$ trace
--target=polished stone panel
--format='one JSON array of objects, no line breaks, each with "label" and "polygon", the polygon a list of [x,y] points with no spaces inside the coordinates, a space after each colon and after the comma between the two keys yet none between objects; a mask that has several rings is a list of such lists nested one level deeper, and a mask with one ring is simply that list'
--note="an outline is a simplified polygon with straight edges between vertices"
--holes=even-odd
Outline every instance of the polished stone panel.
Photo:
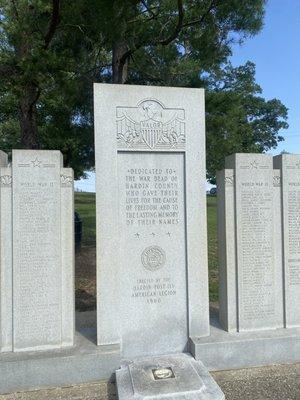
[{"label": "polished stone panel", "polygon": [[0,348],[2,352],[14,351],[44,350],[66,346],[72,346],[74,342],[74,215],[73,196],[73,170],[62,168],[62,154],[58,151],[12,150],[12,168],[1,168],[0,203],[1,219],[0,230],[1,256],[0,260],[1,278],[0,294],[1,302],[0,317],[1,335]]},{"label": "polished stone panel", "polygon": [[98,345],[121,344],[123,357],[143,356],[185,351],[190,334],[202,336],[209,335],[208,290],[206,228],[204,109],[204,91],[200,89],[191,89],[95,84],[95,141],[97,208],[97,253]]},{"label": "polished stone panel", "polygon": [[282,188],[282,222],[283,244],[284,301],[285,313],[285,323],[287,328],[292,327],[300,327],[300,155],[285,154],[274,157],[274,164],[275,168],[279,168],[281,172]]},{"label": "polished stone panel", "polygon": [[122,364],[121,369],[116,371],[116,375],[119,400],[144,399],[166,399],[170,400],[175,398],[179,400],[224,400],[225,396],[210,375],[202,363],[193,359],[190,355],[184,354],[177,354],[173,355],[144,358],[131,362]]},{"label": "polished stone panel", "polygon": [[218,173],[218,233],[220,272],[220,324],[229,332],[267,329],[275,329],[284,327],[283,302],[282,247],[281,196],[280,171],[274,171],[272,156],[264,154],[235,154],[226,158],[226,169]]}]

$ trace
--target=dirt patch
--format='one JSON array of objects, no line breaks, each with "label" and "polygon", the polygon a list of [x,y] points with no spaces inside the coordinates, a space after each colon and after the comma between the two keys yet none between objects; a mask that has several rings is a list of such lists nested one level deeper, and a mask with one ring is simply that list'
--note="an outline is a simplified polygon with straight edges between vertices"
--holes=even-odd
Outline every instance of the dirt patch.
[{"label": "dirt patch", "polygon": [[75,302],[76,310],[81,311],[88,311],[96,309],[96,247],[82,247],[80,251],[76,252],[75,265]]}]

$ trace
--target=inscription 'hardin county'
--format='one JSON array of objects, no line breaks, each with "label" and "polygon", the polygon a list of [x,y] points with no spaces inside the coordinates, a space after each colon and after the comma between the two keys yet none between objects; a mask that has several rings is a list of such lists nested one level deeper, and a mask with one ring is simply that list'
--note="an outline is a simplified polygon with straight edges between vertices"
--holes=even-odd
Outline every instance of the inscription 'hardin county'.
[{"label": "inscription 'hardin county'", "polygon": [[172,150],[185,149],[185,111],[182,109],[171,109],[165,108],[163,104],[156,100],[152,99],[147,99],[142,101],[135,107],[117,107],[117,133],[118,149],[147,150],[161,150],[165,149]]}]

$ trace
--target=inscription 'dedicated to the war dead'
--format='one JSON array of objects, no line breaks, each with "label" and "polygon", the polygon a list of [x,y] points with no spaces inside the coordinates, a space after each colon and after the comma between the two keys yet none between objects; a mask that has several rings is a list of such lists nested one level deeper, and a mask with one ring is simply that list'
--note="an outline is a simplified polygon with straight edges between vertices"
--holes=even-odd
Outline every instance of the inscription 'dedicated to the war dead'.
[{"label": "inscription 'dedicated to the war dead'", "polygon": [[125,184],[126,200],[124,205],[126,209],[126,224],[138,227],[145,226],[162,226],[175,225],[179,224],[178,189],[178,176],[177,169],[169,168],[162,169],[158,168],[135,168],[133,169],[128,169],[125,179]]},{"label": "inscription 'dedicated to the war dead'", "polygon": [[[184,218],[183,203],[184,199],[183,162],[181,155],[145,153],[141,157],[139,153],[119,154],[122,168],[119,168],[120,180],[119,186],[120,202],[120,220],[124,232],[123,236],[134,240],[134,247],[126,249],[127,242],[124,244],[125,252],[135,253],[136,265],[132,272],[133,276],[131,282],[128,286],[128,296],[135,302],[146,302],[146,304],[164,304],[168,298],[176,297],[178,293],[178,282],[173,273],[181,268],[180,261],[185,262],[185,254],[184,245],[179,246],[175,243],[184,243]],[[184,278],[185,271],[183,269],[182,278]]]},{"label": "inscription 'dedicated to the war dead'", "polygon": [[238,265],[239,330],[259,329],[276,324],[275,271],[273,253],[273,172],[271,158],[266,160],[256,159],[243,161],[238,166],[236,171],[238,191],[236,197],[237,219]]}]

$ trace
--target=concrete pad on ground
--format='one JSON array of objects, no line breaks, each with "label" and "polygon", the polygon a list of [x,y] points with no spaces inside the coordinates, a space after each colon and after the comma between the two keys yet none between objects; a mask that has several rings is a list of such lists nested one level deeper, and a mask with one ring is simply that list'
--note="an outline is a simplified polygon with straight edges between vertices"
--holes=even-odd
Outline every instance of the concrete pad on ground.
[{"label": "concrete pad on ground", "polygon": [[[300,400],[300,363],[297,364],[283,365],[274,365],[266,367],[214,372],[213,376],[226,396],[226,400]],[[10,394],[6,395],[0,395],[0,400],[116,400],[116,389],[113,383],[105,381],[101,381],[87,384],[61,388]]]}]

